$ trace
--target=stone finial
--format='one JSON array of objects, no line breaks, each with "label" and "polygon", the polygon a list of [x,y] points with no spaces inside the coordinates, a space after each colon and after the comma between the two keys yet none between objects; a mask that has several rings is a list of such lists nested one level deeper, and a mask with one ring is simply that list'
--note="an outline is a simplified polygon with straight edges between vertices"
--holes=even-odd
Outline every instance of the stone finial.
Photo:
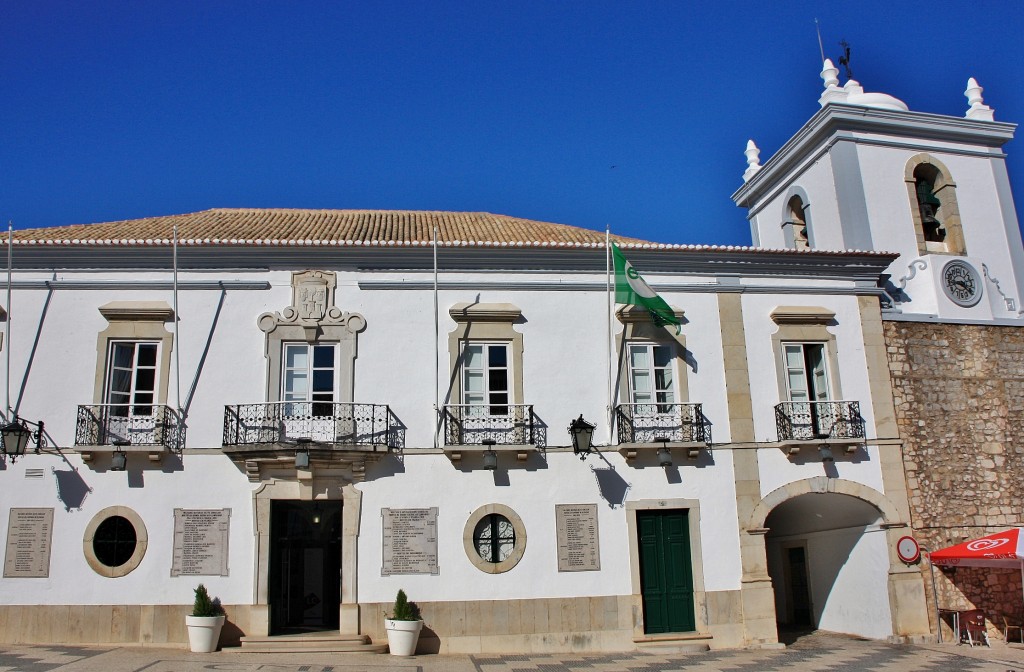
[{"label": "stone finial", "polygon": [[984,104],[982,96],[983,89],[973,77],[968,79],[967,88],[964,93],[968,100],[969,108],[964,117],[971,119],[984,120],[990,121],[994,120],[994,112],[991,107]]},{"label": "stone finial", "polygon": [[864,93],[864,89],[857,80],[849,79],[843,87],[843,90],[848,94],[860,94]]},{"label": "stone finial", "polygon": [[831,102],[845,102],[848,94],[843,88],[839,86],[838,73],[839,72],[830,59],[824,59],[823,68],[820,75],[824,83],[824,90],[819,98],[819,104],[824,107]]},{"label": "stone finial", "polygon": [[823,68],[820,75],[824,83],[824,88],[828,89],[829,87],[838,86],[839,82],[838,77],[838,70],[830,59],[824,59]]},{"label": "stone finial", "polygon": [[760,151],[751,138],[747,143],[744,153],[748,166],[746,170],[743,174],[744,183],[752,178],[761,168],[759,161],[759,157]]}]

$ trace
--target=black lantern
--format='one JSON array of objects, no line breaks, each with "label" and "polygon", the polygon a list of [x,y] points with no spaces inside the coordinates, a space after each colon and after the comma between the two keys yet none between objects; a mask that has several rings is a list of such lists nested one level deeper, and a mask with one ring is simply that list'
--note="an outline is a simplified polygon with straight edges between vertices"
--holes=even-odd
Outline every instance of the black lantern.
[{"label": "black lantern", "polygon": [[596,426],[586,421],[581,414],[576,420],[573,420],[568,429],[572,440],[574,454],[579,455],[581,460],[584,460],[588,454],[592,452],[592,443],[593,433]]},{"label": "black lantern", "polygon": [[496,471],[498,459],[497,452],[492,448],[497,442],[493,439],[489,438],[482,440],[482,444],[486,446],[486,449],[483,454],[483,466],[485,470],[492,471]]},{"label": "black lantern", "polygon": [[[11,458],[12,463],[25,453],[30,439],[35,439],[35,453],[39,453],[41,447],[45,444],[44,435],[44,422],[32,423],[16,416],[13,421],[0,428],[0,435],[2,435],[3,449],[5,455]],[[29,428],[29,424],[37,426],[37,430],[33,431]]]},{"label": "black lantern", "polygon": [[826,445],[819,446],[819,454],[823,463],[834,462],[834,456],[830,448]]},{"label": "black lantern", "polygon": [[126,471],[127,457],[126,453],[119,448],[111,455],[111,464],[110,471]]},{"label": "black lantern", "polygon": [[294,440],[298,447],[295,454],[294,463],[296,468],[307,469],[310,465],[310,461],[309,444],[313,442],[311,437],[299,437]]}]

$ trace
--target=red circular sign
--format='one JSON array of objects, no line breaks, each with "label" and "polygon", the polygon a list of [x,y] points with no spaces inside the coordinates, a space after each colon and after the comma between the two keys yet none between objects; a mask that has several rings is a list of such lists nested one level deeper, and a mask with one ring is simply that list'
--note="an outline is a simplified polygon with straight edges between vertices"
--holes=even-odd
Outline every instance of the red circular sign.
[{"label": "red circular sign", "polygon": [[912,536],[902,536],[897,543],[897,552],[900,559],[906,563],[915,563],[920,557],[920,548],[918,543]]}]

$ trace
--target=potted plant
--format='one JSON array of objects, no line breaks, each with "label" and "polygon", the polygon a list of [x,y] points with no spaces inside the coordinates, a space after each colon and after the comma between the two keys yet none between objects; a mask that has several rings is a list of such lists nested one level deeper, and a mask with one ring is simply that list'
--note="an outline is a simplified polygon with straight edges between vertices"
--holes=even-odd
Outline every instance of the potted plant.
[{"label": "potted plant", "polygon": [[210,598],[208,591],[202,583],[194,590],[195,596],[192,614],[186,617],[186,625],[188,630],[190,651],[200,653],[216,652],[222,627],[225,621],[225,616],[222,608],[218,600]]},{"label": "potted plant", "polygon": [[387,634],[390,654],[398,656],[411,656],[415,654],[417,644],[420,632],[423,625],[418,608],[415,603],[409,602],[404,590],[399,589],[396,596],[391,615],[385,617],[385,627]]}]

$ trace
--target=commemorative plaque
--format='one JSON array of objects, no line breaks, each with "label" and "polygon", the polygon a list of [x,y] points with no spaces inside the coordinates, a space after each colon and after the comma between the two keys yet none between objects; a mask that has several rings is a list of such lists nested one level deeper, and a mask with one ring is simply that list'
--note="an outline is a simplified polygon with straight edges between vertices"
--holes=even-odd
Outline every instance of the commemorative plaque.
[{"label": "commemorative plaque", "polygon": [[48,577],[52,540],[53,508],[11,508],[9,515],[9,519],[3,577],[8,578],[43,578]]},{"label": "commemorative plaque", "polygon": [[583,571],[600,571],[600,560],[597,509],[597,504],[560,504],[555,506],[558,572]]},{"label": "commemorative plaque", "polygon": [[175,508],[174,513],[174,532],[171,576],[191,575],[196,576],[228,576],[228,555],[229,525],[231,509],[206,509],[192,510]]},{"label": "commemorative plaque", "polygon": [[437,527],[438,507],[417,509],[382,509],[382,576],[414,574],[439,575],[438,560]]}]

